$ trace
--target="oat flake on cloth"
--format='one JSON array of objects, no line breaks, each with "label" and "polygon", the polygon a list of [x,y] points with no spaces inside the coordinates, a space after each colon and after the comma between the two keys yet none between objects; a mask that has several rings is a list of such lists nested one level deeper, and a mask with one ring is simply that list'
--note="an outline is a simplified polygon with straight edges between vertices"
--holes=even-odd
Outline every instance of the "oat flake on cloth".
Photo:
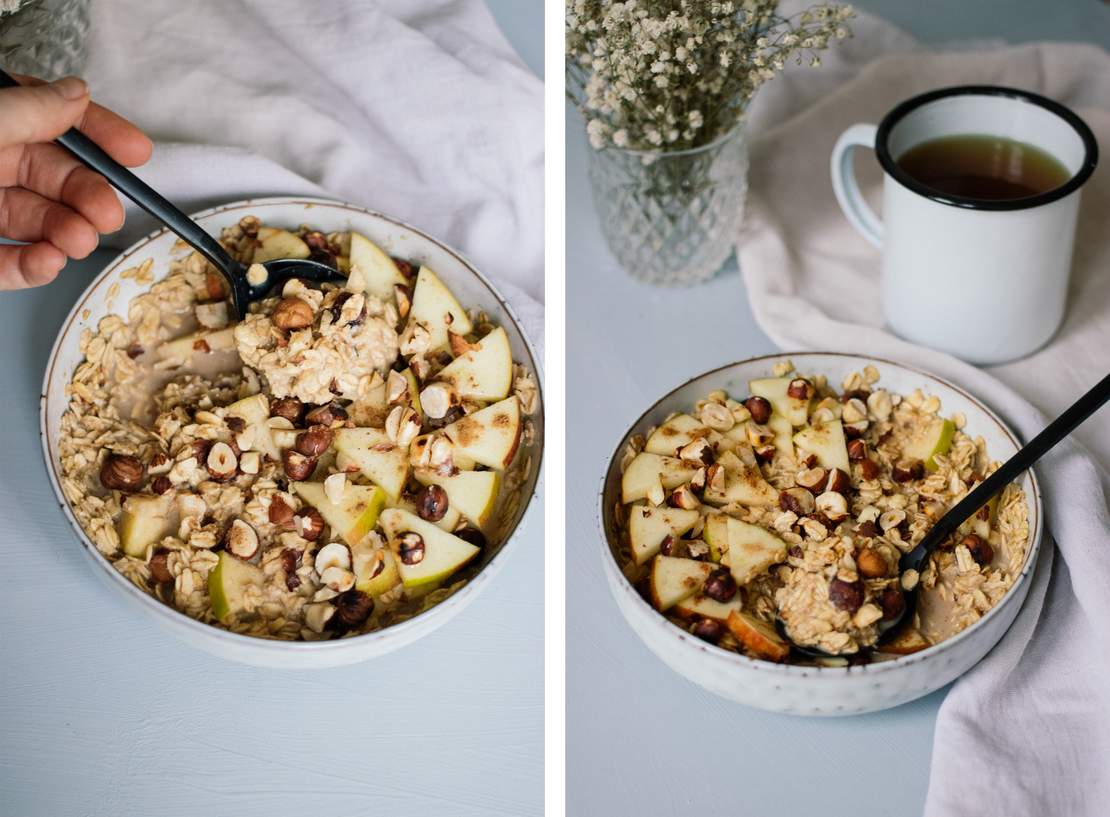
[{"label": "oat flake on cloth", "polygon": [[[90,55],[86,74],[96,99],[133,119],[156,140],[154,159],[138,175],[188,212],[251,196],[298,194],[342,199],[399,217],[462,251],[504,291],[538,345],[543,337],[543,84],[515,55],[482,0],[243,0],[231,3],[220,0],[114,0],[91,3]],[[113,242],[123,247],[153,227],[152,219],[129,205],[127,227]]]},{"label": "oat flake on cloth", "polygon": [[[826,53],[821,69],[790,72],[764,89],[750,113],[753,142],[748,216],[738,243],[739,264],[755,317],[764,331],[783,349],[835,349],[888,357],[934,371],[984,399],[1027,440],[1110,370],[1110,241],[1104,228],[1110,213],[1110,56],[1100,48],[1070,43],[949,49],[929,54],[898,29],[864,14],[854,24],[855,39]],[[1103,149],[1103,161],[1084,191],[1068,310],[1064,326],[1048,346],[1021,361],[981,369],[899,339],[883,328],[878,289],[879,254],[842,217],[829,182],[829,155],[840,132],[854,122],[876,122],[898,101],[929,89],[966,83],[992,83],[1028,88],[1073,106],[1093,129]],[[1074,444],[1063,444],[1037,467],[1046,502],[1047,528],[1059,547],[1055,555],[1048,538],[1025,607],[998,647],[954,686],[938,712],[926,815],[1106,815],[1110,806],[1110,543],[1110,522],[1105,499],[1110,480],[1100,463],[1110,462],[1110,408],[1105,408],[1076,434],[1095,457]],[[877,205],[880,173],[875,158],[864,153],[857,161],[862,186]]]}]

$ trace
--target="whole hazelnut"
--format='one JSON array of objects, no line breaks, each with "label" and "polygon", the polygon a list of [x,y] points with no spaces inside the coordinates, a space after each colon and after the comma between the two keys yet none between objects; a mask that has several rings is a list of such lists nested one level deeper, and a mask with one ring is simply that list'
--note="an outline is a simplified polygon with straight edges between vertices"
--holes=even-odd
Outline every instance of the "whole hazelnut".
[{"label": "whole hazelnut", "polygon": [[281,417],[288,420],[295,425],[299,424],[304,413],[304,405],[300,400],[295,397],[285,397],[283,398],[276,398],[271,400],[269,409],[272,416]]},{"label": "whole hazelnut", "polygon": [[142,463],[137,457],[110,453],[103,463],[99,474],[101,483],[110,490],[118,490],[124,492],[135,492],[141,487],[145,474],[145,469]]},{"label": "whole hazelnut", "polygon": [[148,564],[151,574],[152,579],[157,583],[162,584],[174,581],[173,574],[169,571],[167,562],[168,556],[168,551],[164,550],[158,550],[152,556]]},{"label": "whole hazelnut", "polygon": [[847,451],[849,459],[857,461],[866,459],[868,455],[866,443],[861,439],[853,439],[847,443]]},{"label": "whole hazelnut", "polygon": [[284,471],[288,478],[297,481],[306,480],[314,472],[316,465],[316,460],[306,456],[292,449],[284,449],[282,453],[282,462]]},{"label": "whole hazelnut", "polygon": [[666,535],[662,541],[660,547],[660,551],[664,556],[673,557],[682,555],[684,546],[681,541],[672,535]]},{"label": "whole hazelnut", "polygon": [[814,395],[814,389],[810,381],[804,378],[796,378],[790,381],[787,390],[787,395],[792,398],[800,400],[808,400]]},{"label": "whole hazelnut", "polygon": [[759,396],[752,396],[746,399],[743,405],[747,408],[751,415],[754,422],[761,425],[767,423],[772,413],[772,407],[768,400]]},{"label": "whole hazelnut", "polygon": [[415,502],[418,514],[423,519],[430,522],[439,522],[445,515],[449,506],[449,501],[447,493],[440,485],[426,485],[417,495]]},{"label": "whole hazelnut", "polygon": [[299,453],[311,458],[320,457],[332,444],[333,433],[330,427],[322,425],[313,425],[307,430],[297,435],[294,444],[294,449]]},{"label": "whole hazelnut", "polygon": [[398,555],[402,563],[408,565],[415,565],[423,561],[425,554],[425,544],[423,538],[420,534],[411,531],[407,531],[400,534],[398,538]]},{"label": "whole hazelnut", "polygon": [[975,534],[968,534],[961,540],[961,544],[967,548],[971,556],[976,563],[980,565],[990,564],[994,557],[993,547],[985,540],[981,537]]},{"label": "whole hazelnut", "polygon": [[271,316],[271,320],[276,327],[283,330],[292,331],[303,329],[312,325],[314,317],[312,308],[306,301],[296,297],[288,297],[282,299],[276,306]]},{"label": "whole hazelnut", "polygon": [[838,578],[833,578],[830,583],[828,594],[830,602],[838,608],[853,614],[863,605],[864,589],[862,581],[847,582]]},{"label": "whole hazelnut", "polygon": [[702,618],[691,628],[691,633],[698,638],[713,644],[717,644],[723,636],[725,631],[725,626],[715,619],[707,618]]},{"label": "whole hazelnut", "polygon": [[903,593],[895,587],[889,587],[883,591],[880,597],[880,603],[883,613],[883,621],[892,621],[902,614],[905,607],[905,601]]},{"label": "whole hazelnut", "polygon": [[863,548],[857,553],[856,558],[857,567],[861,575],[867,578],[878,578],[886,575],[888,568],[887,563],[882,554],[876,550],[869,548]]},{"label": "whole hazelnut", "polygon": [[806,516],[814,512],[816,506],[813,494],[804,488],[790,488],[779,493],[779,505],[782,510],[793,512],[799,517]]},{"label": "whole hazelnut", "polygon": [[723,603],[730,601],[738,591],[738,586],[729,569],[722,567],[712,572],[706,581],[704,589],[705,595],[714,600]]},{"label": "whole hazelnut", "polygon": [[329,624],[337,626],[341,629],[351,629],[361,626],[373,612],[374,606],[374,599],[367,594],[355,589],[346,591],[335,598],[334,603],[336,611]]}]

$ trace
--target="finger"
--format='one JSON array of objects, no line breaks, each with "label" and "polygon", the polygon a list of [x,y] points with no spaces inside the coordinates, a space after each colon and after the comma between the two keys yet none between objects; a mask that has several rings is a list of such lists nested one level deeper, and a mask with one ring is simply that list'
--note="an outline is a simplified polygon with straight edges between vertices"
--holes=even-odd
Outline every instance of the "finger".
[{"label": "finger", "polygon": [[0,109],[4,110],[0,121],[0,146],[5,146],[50,141],[82,121],[89,104],[88,87],[81,79],[68,77],[49,84],[0,89]]},{"label": "finger", "polygon": [[97,246],[99,239],[96,229],[83,217],[65,205],[45,198],[35,193],[19,188],[6,188],[0,192],[0,234],[15,240],[34,242],[44,240],[49,242],[68,256],[77,259],[87,257]]},{"label": "finger", "polygon": [[21,246],[10,245],[0,246],[0,291],[20,289],[44,285],[54,280],[66,262],[66,256],[49,242],[39,242]]},{"label": "finger", "polygon": [[[112,232],[123,226],[124,210],[112,188],[102,176],[88,169],[59,146],[51,144],[24,145],[15,162],[13,172],[5,173],[0,169],[0,186],[8,187],[17,186],[36,192],[47,198],[60,201],[82,215],[101,233]],[[8,166],[6,153],[15,152],[17,148],[0,151],[0,168]]]},{"label": "finger", "polygon": [[[106,108],[95,103],[90,103],[82,119],[76,126],[121,164],[131,167],[140,166],[150,159],[152,151],[152,142],[141,130],[125,118]],[[35,77],[23,75],[13,75],[21,84],[29,86],[45,85],[44,81]]]}]

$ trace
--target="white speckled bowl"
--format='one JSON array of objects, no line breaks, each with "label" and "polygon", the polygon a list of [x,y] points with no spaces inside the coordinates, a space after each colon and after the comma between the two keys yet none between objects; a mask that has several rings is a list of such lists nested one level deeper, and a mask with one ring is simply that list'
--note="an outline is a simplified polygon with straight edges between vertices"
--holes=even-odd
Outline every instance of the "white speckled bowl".
[{"label": "white speckled bowl", "polygon": [[[126,249],[90,284],[65,320],[52,351],[44,379],[40,424],[46,467],[59,502],[97,576],[135,604],[135,609],[153,618],[187,643],[213,654],[252,665],[291,668],[335,666],[367,660],[415,641],[453,618],[492,581],[520,537],[532,498],[539,489],[543,440],[542,394],[535,420],[536,433],[533,445],[521,453],[533,456],[533,467],[526,488],[529,496],[508,522],[502,544],[486,549],[477,572],[464,587],[443,602],[402,623],[364,635],[324,642],[288,642],[239,635],[195,620],[166,605],[131,584],[102,556],[75,520],[60,488],[57,441],[62,417],[68,403],[66,387],[81,359],[79,335],[109,313],[121,311],[143,289],[133,279],[122,279],[119,273],[153,257],[156,280],[166,275],[176,235],[160,229]],[[326,232],[355,229],[394,255],[429,265],[440,275],[465,306],[482,308],[508,333],[514,357],[541,382],[535,354],[514,313],[494,287],[461,255],[416,229],[388,217],[345,203],[299,197],[250,200],[215,207],[192,216],[214,234],[251,213],[267,224],[292,228],[307,222]]]},{"label": "white speckled bowl", "polygon": [[620,457],[632,434],[641,434],[676,411],[689,411],[695,402],[714,389],[724,389],[732,395],[747,396],[747,380],[770,375],[774,364],[789,357],[802,374],[824,374],[837,385],[846,374],[872,364],[881,372],[880,386],[905,395],[917,388],[940,399],[945,416],[961,411],[967,416],[967,433],[985,438],[991,458],[1004,461],[1019,449],[1018,438],[995,414],[969,394],[937,377],[893,362],[837,353],[801,353],[752,358],[700,375],[665,395],[639,418],[618,445],[603,478],[600,493],[600,519],[603,567],[611,592],[628,623],[649,648],[675,671],[720,696],[762,709],[801,715],[828,716],[865,713],[893,707],[934,691],[958,677],[985,656],[1011,625],[1027,594],[1042,538],[1043,516],[1042,499],[1035,475],[1029,471],[1020,480],[1028,501],[1030,540],[1021,575],[999,604],[969,628],[937,646],[890,661],[852,667],[816,667],[784,665],[750,658],[706,643],[674,625],[645,601],[622,573],[616,558],[615,512],[620,494]]}]

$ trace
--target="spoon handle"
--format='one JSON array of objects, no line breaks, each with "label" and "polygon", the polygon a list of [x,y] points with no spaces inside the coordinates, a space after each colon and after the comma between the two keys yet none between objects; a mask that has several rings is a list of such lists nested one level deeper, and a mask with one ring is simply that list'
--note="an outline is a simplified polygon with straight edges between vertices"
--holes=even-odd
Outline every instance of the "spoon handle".
[{"label": "spoon handle", "polygon": [[1110,375],[1107,375],[973,490],[942,517],[933,527],[917,547],[903,557],[903,564],[919,569],[930,552],[1007,485],[1036,462],[1106,403],[1110,398]]},{"label": "spoon handle", "polygon": [[[72,128],[54,140],[84,164],[105,177],[109,183],[192,246],[230,278],[239,265],[211,235],[140,179],[109,156],[97,145],[76,129]],[[20,83],[0,69],[0,87],[19,87]]]}]

